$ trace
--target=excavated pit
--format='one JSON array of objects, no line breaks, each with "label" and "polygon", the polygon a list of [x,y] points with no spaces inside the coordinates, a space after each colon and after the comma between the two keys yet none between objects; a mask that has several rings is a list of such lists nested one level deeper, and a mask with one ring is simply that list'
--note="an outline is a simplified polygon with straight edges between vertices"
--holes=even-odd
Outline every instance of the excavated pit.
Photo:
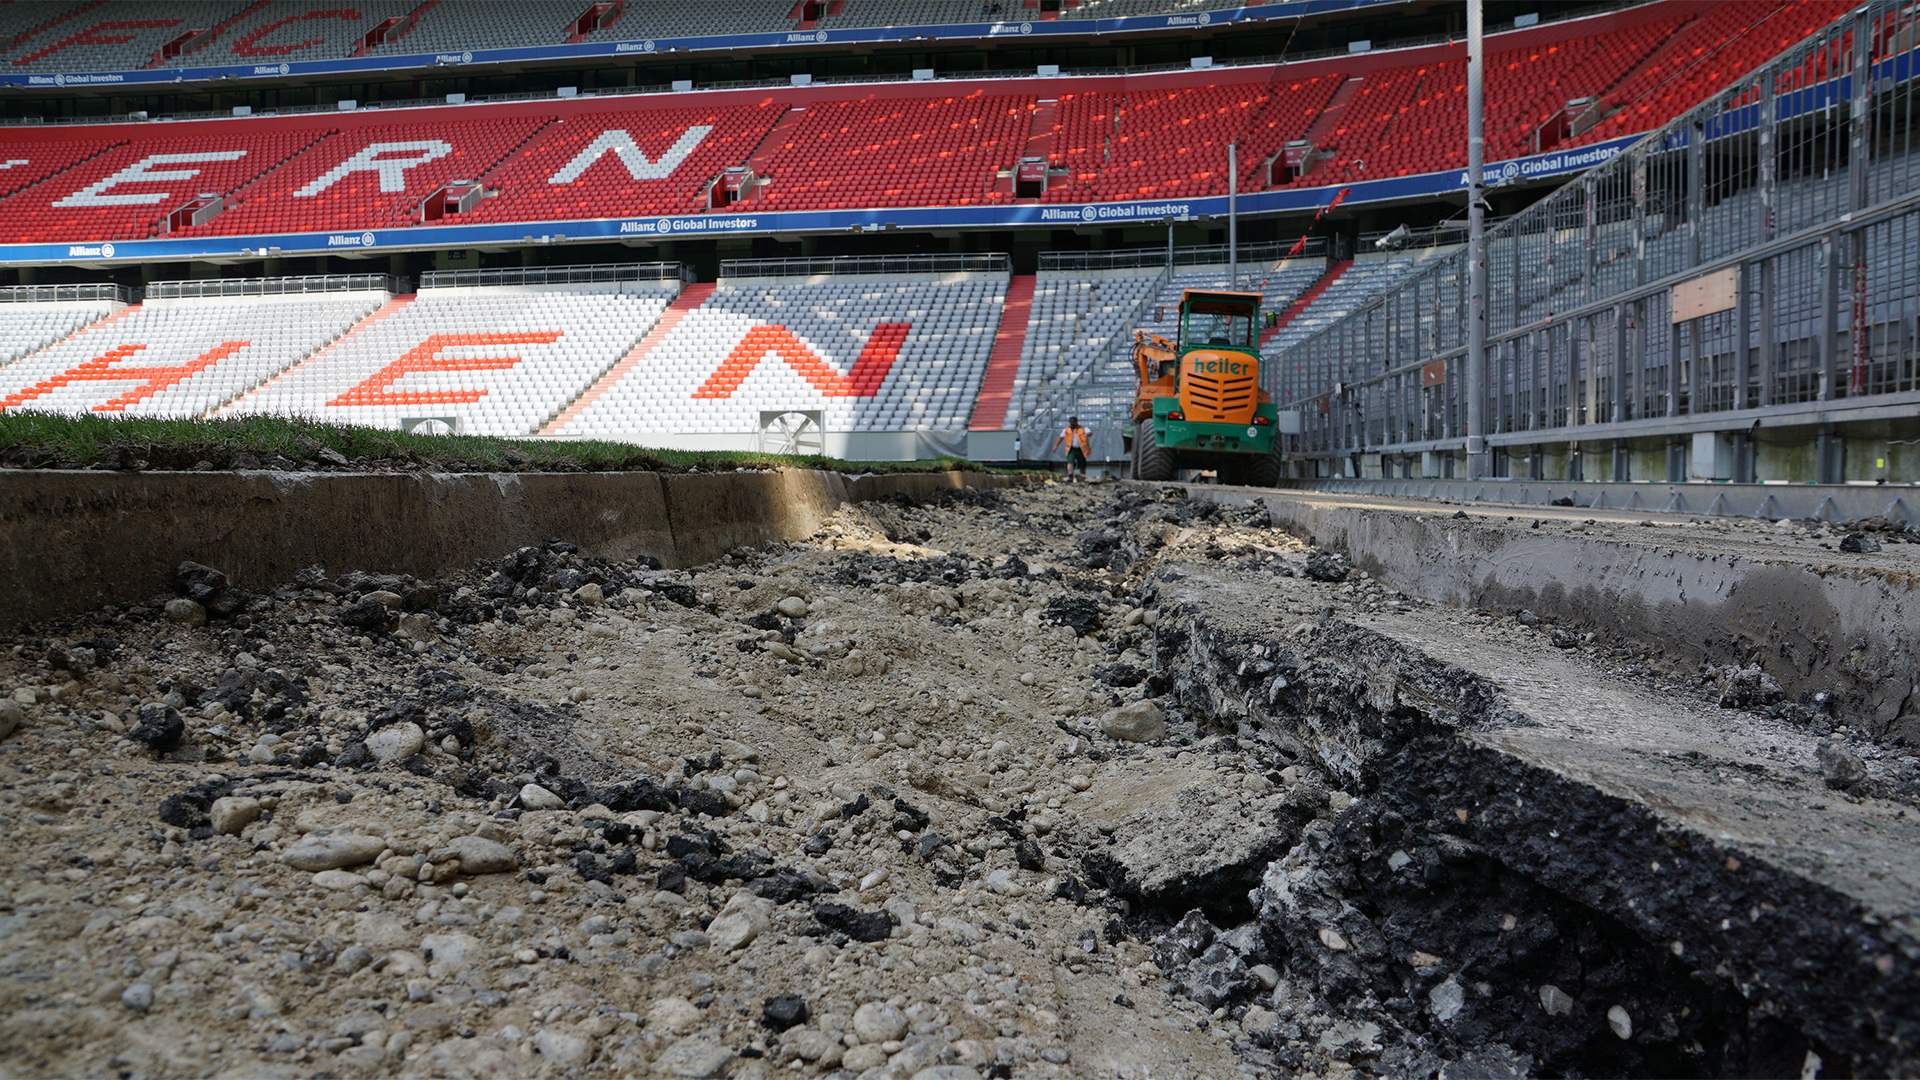
[{"label": "excavated pit", "polygon": [[312,569],[283,582],[231,582],[207,568],[182,568],[174,592],[31,628],[1,653],[0,1070],[23,1076],[601,1075],[911,1077],[1065,1077],[1883,1075],[1915,1070],[1920,761],[1851,733],[1820,699],[1779,702],[1757,670],[1699,668],[1593,626],[1442,607],[1399,593],[1278,528],[1264,505],[1221,505],[1177,488],[1050,484],[1005,491],[944,491],[839,508],[802,541],[738,549],[687,570],[550,541],[436,579]]}]

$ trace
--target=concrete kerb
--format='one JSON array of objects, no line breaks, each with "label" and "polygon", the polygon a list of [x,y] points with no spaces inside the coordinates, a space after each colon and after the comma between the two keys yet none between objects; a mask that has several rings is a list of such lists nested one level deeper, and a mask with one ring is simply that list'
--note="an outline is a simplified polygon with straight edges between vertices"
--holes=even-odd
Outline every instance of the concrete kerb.
[{"label": "concrete kerb", "polygon": [[1689,550],[1683,546],[1589,535],[1544,534],[1476,518],[1456,521],[1438,506],[1428,512],[1344,505],[1327,497],[1195,485],[1186,490],[1195,497],[1235,504],[1258,500],[1267,505],[1277,527],[1346,553],[1353,563],[1392,587],[1425,600],[1510,614],[1524,608],[1546,620],[1597,629],[1606,635],[1651,644],[1691,661],[1724,664],[1759,662],[1793,695],[1812,690],[1836,691],[1844,716],[1879,738],[1920,744],[1920,585],[1907,574],[1870,568]]},{"label": "concrete kerb", "polygon": [[905,494],[920,498],[941,488],[1008,486],[1017,478],[981,473],[894,474],[852,477],[810,470],[708,474],[607,473],[395,474],[242,472],[198,473],[0,471],[0,571],[13,586],[0,591],[0,628],[13,629],[38,619],[170,593],[174,568],[185,559],[218,567],[241,587],[258,590],[289,580],[298,569],[322,563],[332,575],[355,570],[435,576],[553,537],[568,539],[593,556],[623,559],[651,556],[672,567],[707,562],[730,548],[806,537],[842,504]]}]

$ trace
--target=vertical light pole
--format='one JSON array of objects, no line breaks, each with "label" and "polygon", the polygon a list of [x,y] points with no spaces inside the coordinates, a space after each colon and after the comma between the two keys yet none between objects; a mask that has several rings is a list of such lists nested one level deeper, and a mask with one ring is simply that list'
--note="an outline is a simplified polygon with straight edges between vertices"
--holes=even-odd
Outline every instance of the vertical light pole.
[{"label": "vertical light pole", "polygon": [[1486,336],[1488,296],[1486,239],[1483,206],[1485,154],[1484,113],[1484,53],[1482,0],[1467,0],[1469,65],[1468,70],[1468,156],[1467,179],[1469,230],[1468,272],[1469,311],[1465,373],[1467,404],[1467,478],[1479,480],[1487,474],[1485,406],[1487,394]]},{"label": "vertical light pole", "polygon": [[1229,175],[1229,233],[1228,237],[1230,278],[1228,289],[1238,289],[1237,260],[1237,146],[1230,142],[1227,148]]}]

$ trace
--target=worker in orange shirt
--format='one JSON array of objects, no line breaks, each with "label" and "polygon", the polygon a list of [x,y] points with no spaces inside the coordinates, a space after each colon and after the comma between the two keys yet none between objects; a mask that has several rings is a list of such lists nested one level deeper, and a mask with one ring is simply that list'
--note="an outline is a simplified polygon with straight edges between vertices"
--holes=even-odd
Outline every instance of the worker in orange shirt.
[{"label": "worker in orange shirt", "polygon": [[1053,445],[1056,449],[1064,444],[1067,452],[1067,472],[1070,479],[1079,474],[1084,473],[1090,444],[1089,431],[1085,428],[1080,426],[1077,417],[1070,416],[1066,427]]}]

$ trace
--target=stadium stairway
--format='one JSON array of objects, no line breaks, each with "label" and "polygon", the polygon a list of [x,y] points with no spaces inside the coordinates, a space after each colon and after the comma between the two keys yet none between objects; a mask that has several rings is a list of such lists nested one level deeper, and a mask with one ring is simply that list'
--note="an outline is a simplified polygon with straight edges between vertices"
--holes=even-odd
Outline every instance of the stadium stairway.
[{"label": "stadium stairway", "polygon": [[996,431],[1003,429],[1020,364],[1036,285],[1036,275],[1014,275],[1009,283],[995,340],[972,412],[969,430]]},{"label": "stadium stairway", "polygon": [[286,379],[305,368],[322,362],[345,343],[370,327],[389,318],[413,302],[418,294],[408,293],[397,295],[362,319],[343,334],[298,363],[293,364],[272,378],[267,380],[239,400],[264,392],[276,383]]},{"label": "stadium stairway", "polygon": [[1270,340],[1317,300],[1330,286],[1342,277],[1352,265],[1352,260],[1338,261],[1278,318],[1274,326],[1263,330],[1259,338],[1260,345],[1264,347]]},{"label": "stadium stairway", "polygon": [[[786,108],[772,125],[747,159],[746,165],[750,177],[765,178],[767,165],[788,142],[799,122],[805,118],[806,112],[805,106]],[[755,182],[742,192],[741,201],[751,201],[758,196],[764,185]]]},{"label": "stadium stairway", "polygon": [[656,345],[672,331],[688,313],[702,306],[716,289],[713,283],[687,284],[651,328],[628,352],[539,430],[538,435],[555,435],[646,358]]},{"label": "stadium stairway", "polygon": [[[188,43],[190,47],[185,49],[185,53],[192,53],[221,39],[226,32],[237,24],[269,6],[272,0],[259,0],[255,3],[233,14],[215,26],[200,40]],[[164,47],[150,56],[147,62],[142,66],[148,70],[162,67],[173,61],[179,60],[180,56],[168,57]]]},{"label": "stadium stairway", "polygon": [[1052,164],[1052,148],[1054,131],[1059,111],[1058,97],[1037,100],[1030,123],[1030,130],[1023,156],[1038,156]]},{"label": "stadium stairway", "polygon": [[[277,165],[245,179],[237,186],[224,194],[219,211],[201,223],[208,232],[215,231],[208,223],[222,214],[239,206],[247,200],[249,190],[261,185],[272,177],[278,169],[290,166],[293,162],[317,148],[325,145],[334,132],[322,132],[318,137],[296,150]],[[171,231],[168,224],[172,209],[167,213],[161,214],[149,224],[149,238],[168,235]]]},{"label": "stadium stairway", "polygon": [[[1364,83],[1365,75],[1349,76],[1334,92],[1319,116],[1302,137],[1318,151],[1329,134],[1338,127],[1349,103]],[[1314,171],[1320,163],[1314,159],[1303,163],[1301,171],[1303,175]]]},{"label": "stadium stairway", "polygon": [[366,55],[381,44],[389,44],[403,40],[415,30],[432,9],[439,4],[442,0],[425,0],[407,14],[398,28],[398,33],[373,46],[363,45],[352,54],[356,57]]}]

